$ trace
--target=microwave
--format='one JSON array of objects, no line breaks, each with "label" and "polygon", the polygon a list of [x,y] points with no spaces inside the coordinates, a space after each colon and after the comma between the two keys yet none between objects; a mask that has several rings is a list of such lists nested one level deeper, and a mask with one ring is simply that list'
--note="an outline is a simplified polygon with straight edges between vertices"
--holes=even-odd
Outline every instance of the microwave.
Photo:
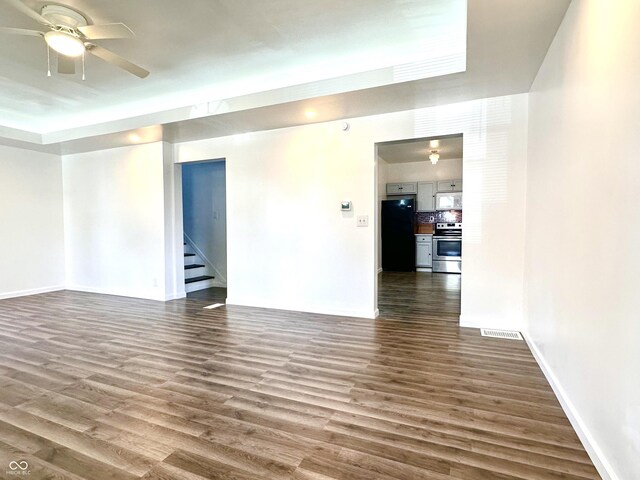
[{"label": "microwave", "polygon": [[438,192],[435,196],[435,207],[437,211],[450,210],[460,210],[463,208],[462,201],[462,192]]}]

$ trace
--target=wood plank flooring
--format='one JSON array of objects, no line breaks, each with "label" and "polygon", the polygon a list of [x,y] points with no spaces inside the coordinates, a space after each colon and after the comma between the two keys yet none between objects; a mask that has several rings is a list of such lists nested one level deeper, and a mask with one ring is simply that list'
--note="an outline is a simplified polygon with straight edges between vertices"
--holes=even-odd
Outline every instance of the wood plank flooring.
[{"label": "wood plank flooring", "polygon": [[394,318],[405,316],[412,318],[437,315],[439,321],[449,321],[459,324],[461,293],[461,275],[453,274],[422,272],[382,272],[378,277],[378,304],[381,315]]},{"label": "wood plank flooring", "polygon": [[219,287],[211,287],[205,289],[192,292],[187,294],[187,298],[192,299],[201,300],[207,302],[211,304],[218,303],[225,303],[227,296],[227,289]]},{"label": "wood plank flooring", "polygon": [[[9,462],[28,461],[31,479],[186,479],[404,480],[539,479],[593,479],[599,477],[524,342],[482,338],[476,330],[458,328],[452,320],[455,313],[455,288],[437,290],[437,279],[408,289],[417,280],[411,274],[381,278],[381,317],[377,321],[238,307],[202,310],[211,300],[206,296],[165,303],[66,291],[0,301],[0,478],[10,478]],[[402,305],[425,290],[441,299],[419,299],[417,311]]]}]

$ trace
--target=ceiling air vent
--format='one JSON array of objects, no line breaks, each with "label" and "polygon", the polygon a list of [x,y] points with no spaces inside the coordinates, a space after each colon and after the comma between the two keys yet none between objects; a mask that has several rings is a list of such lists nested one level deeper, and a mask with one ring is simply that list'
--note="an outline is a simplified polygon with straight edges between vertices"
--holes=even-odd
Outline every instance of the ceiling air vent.
[{"label": "ceiling air vent", "polygon": [[522,335],[517,331],[510,331],[490,329],[481,329],[481,335],[487,337],[508,339],[519,340],[523,340]]}]

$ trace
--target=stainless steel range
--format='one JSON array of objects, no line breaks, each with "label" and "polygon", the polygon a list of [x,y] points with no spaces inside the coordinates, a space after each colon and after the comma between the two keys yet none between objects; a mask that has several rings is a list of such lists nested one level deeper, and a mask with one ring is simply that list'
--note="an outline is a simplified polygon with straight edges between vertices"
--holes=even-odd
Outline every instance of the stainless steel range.
[{"label": "stainless steel range", "polygon": [[462,261],[461,255],[462,231],[462,223],[437,223],[433,239],[433,272],[455,273],[460,274]]}]

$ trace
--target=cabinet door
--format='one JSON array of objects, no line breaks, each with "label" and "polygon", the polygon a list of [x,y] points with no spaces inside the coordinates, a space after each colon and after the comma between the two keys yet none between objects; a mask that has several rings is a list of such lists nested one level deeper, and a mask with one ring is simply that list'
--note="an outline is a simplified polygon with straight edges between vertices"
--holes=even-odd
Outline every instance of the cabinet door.
[{"label": "cabinet door", "polygon": [[419,182],[417,185],[417,211],[422,212],[435,211],[435,202],[434,198],[435,192],[435,186],[434,182]]},{"label": "cabinet door", "polygon": [[452,191],[452,183],[454,183],[450,180],[442,180],[437,182],[437,191],[440,192],[447,192]]},{"label": "cabinet door", "polygon": [[430,235],[428,235],[429,241],[425,242],[422,241],[416,244],[416,267],[425,268],[432,268],[432,239]]},{"label": "cabinet door", "polygon": [[453,191],[462,191],[463,189],[462,183],[462,179],[457,179],[452,181],[452,185]]},{"label": "cabinet door", "polygon": [[417,184],[415,183],[402,183],[401,186],[403,195],[404,194],[416,194],[417,192]]},{"label": "cabinet door", "polygon": [[396,183],[392,183],[394,184],[387,184],[386,187],[386,193],[390,195],[394,195],[402,194],[402,184]]}]

